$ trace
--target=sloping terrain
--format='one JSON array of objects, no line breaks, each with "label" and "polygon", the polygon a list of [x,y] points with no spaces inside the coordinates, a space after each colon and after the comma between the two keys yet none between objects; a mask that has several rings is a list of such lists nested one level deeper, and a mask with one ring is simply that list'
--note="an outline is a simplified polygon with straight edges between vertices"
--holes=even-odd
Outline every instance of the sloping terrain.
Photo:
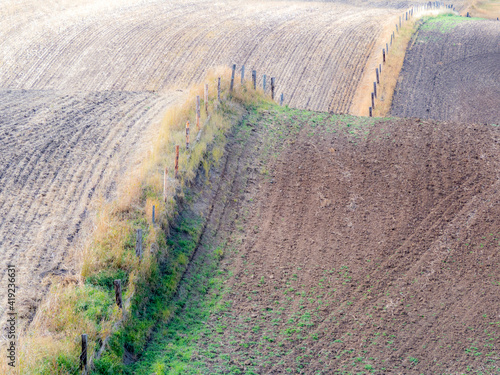
[{"label": "sloping terrain", "polygon": [[499,373],[500,318],[498,314],[500,280],[499,149],[500,134],[497,126],[399,119],[377,120],[280,109],[257,111],[239,127],[247,136],[236,141],[247,149],[233,163],[239,171],[233,188],[225,188],[227,197],[216,202],[185,281],[177,294],[177,315],[160,326],[149,348],[129,371],[134,374],[193,373],[275,374],[290,373],[312,374],[353,373],[402,374]]},{"label": "sloping terrain", "polygon": [[[14,262],[20,269],[18,306],[22,317],[30,317],[46,288],[35,288],[46,275],[63,273],[74,267],[64,263],[68,255],[67,250],[82,226],[95,189],[110,190],[117,173],[113,159],[125,169],[128,154],[134,152],[142,131],[149,129],[148,124],[179,94],[174,92],[200,81],[212,67],[245,64],[248,80],[252,69],[258,69],[259,86],[267,73],[269,90],[271,76],[277,76],[277,93],[285,92],[285,103],[293,106],[339,112],[348,112],[366,63],[384,26],[380,19],[389,20],[399,10],[360,8],[344,4],[324,4],[300,2],[177,1],[173,2],[133,0],[125,1],[3,1],[0,5],[0,99],[0,128],[3,134],[0,197],[2,216],[0,223],[2,262]],[[6,282],[4,266],[0,281]]]},{"label": "sloping terrain", "polygon": [[260,86],[263,73],[269,77],[277,77],[277,91],[285,93],[285,103],[295,107],[338,112],[348,112],[354,94],[375,41],[387,23],[401,11],[388,8],[359,8],[345,4],[296,2],[178,1],[172,2],[152,1],[104,2],[94,1],[77,5],[33,6],[34,10],[17,13],[4,6],[5,19],[0,36],[0,87],[22,89],[107,90],[141,91],[146,90],[162,91],[170,87],[183,87],[201,80],[210,68],[231,65],[246,66],[246,78],[250,79],[252,69],[257,69]]},{"label": "sloping terrain", "polygon": [[475,123],[500,123],[500,22],[451,16],[447,16],[429,20],[421,25],[412,44],[408,49],[394,96],[391,113],[396,116],[427,118]]},{"label": "sloping terrain", "polygon": [[[18,291],[16,304],[21,318],[30,318],[40,299],[46,291],[46,286],[41,286],[44,277],[56,274],[75,273],[74,253],[67,253],[75,236],[80,233],[94,196],[109,195],[118,176],[126,170],[151,123],[170,101],[164,97],[149,93],[107,92],[64,94],[48,90],[0,90],[0,136],[2,140],[0,148],[0,237],[1,263],[0,280],[3,286],[7,279],[7,264],[14,264],[17,268]],[[3,309],[0,316],[4,318]]]}]

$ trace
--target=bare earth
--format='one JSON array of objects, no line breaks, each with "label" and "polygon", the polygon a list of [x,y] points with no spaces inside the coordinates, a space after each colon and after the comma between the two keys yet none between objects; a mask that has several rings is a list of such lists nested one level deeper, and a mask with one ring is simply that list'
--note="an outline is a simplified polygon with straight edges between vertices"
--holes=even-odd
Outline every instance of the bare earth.
[{"label": "bare earth", "polygon": [[475,123],[500,123],[500,22],[489,20],[464,19],[452,25],[446,25],[446,19],[441,23],[435,23],[432,29],[425,29],[426,24],[421,27],[413,43],[407,52],[394,96],[391,114],[401,117],[413,117],[460,121]]}]

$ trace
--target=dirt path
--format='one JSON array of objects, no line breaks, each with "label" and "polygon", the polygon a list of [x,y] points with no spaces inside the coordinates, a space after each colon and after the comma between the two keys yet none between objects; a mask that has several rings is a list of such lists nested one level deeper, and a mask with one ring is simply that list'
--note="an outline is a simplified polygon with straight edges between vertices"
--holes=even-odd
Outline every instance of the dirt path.
[{"label": "dirt path", "polygon": [[394,374],[498,372],[500,328],[498,323],[499,249],[500,228],[498,206],[500,200],[498,178],[500,133],[496,127],[409,120],[378,122],[352,117],[339,117],[282,110],[265,112],[247,120],[254,130],[252,138],[266,141],[254,143],[239,160],[249,174],[238,177],[241,181],[221,206],[227,213],[215,220],[223,236],[200,244],[211,249],[222,246],[225,256],[219,266],[187,277],[183,308],[172,324],[163,327],[150,349],[134,368],[139,375],[160,368],[188,373],[319,373],[323,374],[356,372]]}]

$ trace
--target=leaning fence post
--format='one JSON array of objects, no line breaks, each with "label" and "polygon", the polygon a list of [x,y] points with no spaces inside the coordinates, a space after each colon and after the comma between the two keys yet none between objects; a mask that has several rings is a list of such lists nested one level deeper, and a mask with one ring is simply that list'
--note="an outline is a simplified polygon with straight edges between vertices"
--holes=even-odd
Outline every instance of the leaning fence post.
[{"label": "leaning fence post", "polygon": [[82,348],[80,358],[80,370],[82,370],[82,374],[86,375],[88,370],[87,357],[87,334],[82,334],[81,337],[82,341],[81,342]]},{"label": "leaning fence post", "polygon": [[234,80],[235,76],[236,64],[233,64],[232,69],[232,73],[230,86],[230,90],[232,93],[234,86]]},{"label": "leaning fence post", "polygon": [[221,79],[222,78],[218,77],[218,81],[217,96],[217,100],[220,104],[220,100],[221,84]]},{"label": "leaning fence post", "polygon": [[374,94],[372,91],[371,96],[371,100],[373,110],[375,108],[374,99]]},{"label": "leaning fence post", "polygon": [[376,82],[373,83],[374,89],[374,95],[376,99],[377,96],[377,89]]},{"label": "leaning fence post", "polygon": [[244,77],[245,67],[243,64],[241,71],[241,84],[245,83],[244,82]]},{"label": "leaning fence post", "polygon": [[383,72],[382,71],[382,64],[379,64],[379,73]]},{"label": "leaning fence post", "polygon": [[208,116],[208,95],[209,97],[208,90],[208,84],[205,84],[204,97],[204,101],[205,111]]},{"label": "leaning fence post", "polygon": [[167,183],[168,171],[167,167],[165,167],[164,172],[163,190],[164,203],[165,202],[167,202]]},{"label": "leaning fence post", "polygon": [[372,107],[369,107],[369,117],[372,117]]},{"label": "leaning fence post", "polygon": [[285,94],[281,93],[280,100],[280,106],[284,105],[283,104],[284,99],[284,95]]},{"label": "leaning fence post", "polygon": [[274,101],[275,95],[275,77],[271,77],[271,96]]},{"label": "leaning fence post", "polygon": [[377,67],[376,70],[376,80],[377,84],[380,84],[379,75],[379,71]]},{"label": "leaning fence post", "polygon": [[175,148],[175,178],[179,177],[178,176],[179,157],[179,145],[176,145]]},{"label": "leaning fence post", "polygon": [[122,295],[121,280],[119,279],[113,281],[115,292],[115,298],[117,306],[121,309],[123,308],[122,303]]},{"label": "leaning fence post", "polygon": [[263,89],[264,93],[266,89],[266,77],[267,79],[266,75],[263,75]]},{"label": "leaning fence post", "polygon": [[136,256],[140,258],[142,257],[142,229],[137,229],[136,236]]}]

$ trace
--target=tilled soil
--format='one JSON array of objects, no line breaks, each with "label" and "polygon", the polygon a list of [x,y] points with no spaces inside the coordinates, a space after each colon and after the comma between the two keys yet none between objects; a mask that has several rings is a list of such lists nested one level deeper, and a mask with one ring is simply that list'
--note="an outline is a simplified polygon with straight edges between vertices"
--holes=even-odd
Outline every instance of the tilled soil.
[{"label": "tilled soil", "polygon": [[246,1],[230,1],[216,2],[205,0],[167,2],[134,0],[120,1],[79,1],[63,4],[50,0],[46,2],[28,1],[21,12],[14,0],[0,6],[0,15],[3,19],[0,31],[0,87],[19,89],[65,89],[95,91],[107,90],[136,91],[152,90],[161,91],[173,87],[182,89],[203,79],[210,68],[238,64],[237,85],[239,82],[241,65],[246,65],[246,80],[251,80],[251,70],[256,69],[258,76],[258,84],[262,88],[263,74],[267,74],[267,90],[270,90],[270,77],[276,77],[277,96],[284,92],[284,103],[295,107],[347,113],[375,42],[391,17],[395,17],[401,11],[389,8],[358,7],[341,3]]},{"label": "tilled soil", "polygon": [[412,374],[498,373],[500,332],[500,272],[500,237],[499,132],[497,127],[446,122],[403,120],[376,121],[346,117],[305,116],[293,111],[270,112],[250,122],[261,142],[254,143],[248,154],[246,172],[250,177],[235,196],[241,203],[237,213],[217,225],[230,229],[228,238],[219,238],[226,256],[216,275],[225,275],[223,298],[192,333],[188,328],[200,300],[219,298],[220,290],[196,278],[202,292],[193,291],[189,309],[177,318],[179,325],[175,330],[164,329],[152,360],[172,369],[186,358],[184,373],[287,373],[320,374],[343,373]]},{"label": "tilled soil", "polygon": [[399,80],[394,95],[391,113],[396,116],[427,118],[467,122],[496,124],[500,123],[500,23],[492,20],[462,19],[450,25],[450,18],[445,18],[440,22],[433,22],[431,28],[426,28],[426,23],[419,29],[415,39],[407,51]]},{"label": "tilled soil", "polygon": [[[11,263],[17,267],[17,284],[16,307],[23,322],[32,316],[36,306],[46,290],[45,277],[52,275],[74,274],[76,252],[74,238],[80,235],[94,197],[101,196],[108,198],[112,196],[114,184],[119,177],[128,167],[145,137],[146,131],[158,114],[172,99],[149,93],[106,92],[69,94],[45,90],[0,90],[0,237],[1,264],[0,269],[0,285],[6,285],[6,266]],[[0,320],[4,320],[4,311],[1,311]],[[7,306],[5,299],[1,306]],[[71,246],[72,253],[67,254]]]}]

